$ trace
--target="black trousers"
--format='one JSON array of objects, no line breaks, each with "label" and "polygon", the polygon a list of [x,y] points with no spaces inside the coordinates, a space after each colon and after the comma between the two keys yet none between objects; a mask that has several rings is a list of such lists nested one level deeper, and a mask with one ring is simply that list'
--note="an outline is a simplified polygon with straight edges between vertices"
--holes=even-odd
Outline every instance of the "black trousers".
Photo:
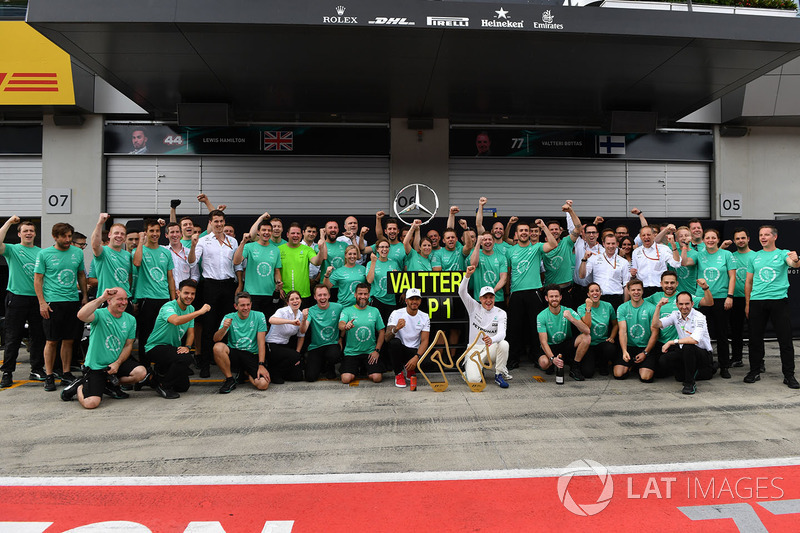
[{"label": "black trousers", "polygon": [[[204,279],[204,302],[210,305],[211,309],[203,318],[201,345],[202,353],[197,353],[197,364],[201,368],[210,366],[213,352],[213,336],[219,329],[220,324],[225,314],[232,312],[237,283],[235,279],[224,280]],[[195,306],[196,310],[200,308],[199,304]]]},{"label": "black trousers", "polygon": [[410,348],[403,345],[399,338],[392,338],[387,345],[387,349],[394,375],[397,375],[403,372],[406,363],[417,354],[417,348]]},{"label": "black trousers", "polygon": [[726,368],[731,367],[728,337],[729,317],[730,312],[724,309],[725,298],[716,298],[713,306],[703,308],[703,312],[707,318],[709,329],[709,334],[712,340],[717,340],[717,350],[718,360],[721,368]]},{"label": "black trousers", "polygon": [[616,311],[621,304],[624,303],[624,294],[604,294],[601,296],[601,300],[610,303],[614,309]]},{"label": "black trousers", "polygon": [[164,388],[173,390],[177,392],[185,392],[189,387],[189,367],[192,362],[192,358],[189,353],[177,354],[178,347],[163,345],[159,345],[146,352],[147,360],[155,363],[155,381]]},{"label": "black trousers", "polygon": [[333,368],[343,354],[337,343],[319,347],[306,353],[305,380],[309,382],[313,382],[318,380],[323,370],[328,370]]},{"label": "black trousers", "polygon": [[758,372],[764,357],[764,335],[767,323],[770,319],[778,339],[783,375],[786,377],[793,376],[795,371],[794,350],[792,339],[791,316],[788,298],[777,300],[750,300],[749,312],[750,337],[749,346],[750,372]]},{"label": "black trousers", "polygon": [[729,313],[729,334],[731,341],[731,361],[741,361],[743,356],[743,347],[744,331],[746,322],[745,307],[746,302],[744,297],[735,297],[733,300],[733,305]]},{"label": "black trousers", "polygon": [[1,368],[2,372],[11,372],[15,371],[20,346],[25,335],[24,323],[28,322],[30,341],[30,358],[31,370],[39,370],[44,368],[44,358],[43,353],[45,341],[37,296],[22,296],[7,292],[5,303],[5,345],[4,360]]},{"label": "black trousers", "polygon": [[541,351],[536,325],[538,312],[545,309],[537,289],[530,290],[516,291],[511,295],[508,307],[508,330],[509,352],[509,364],[517,365],[526,353],[526,345],[532,345],[532,356]]},{"label": "black trousers", "polygon": [[667,352],[661,355],[659,364],[665,375],[674,374],[676,380],[686,383],[693,383],[697,380],[710,380],[713,374],[712,361],[713,358],[712,353],[702,349],[697,345],[687,344],[681,345],[672,345]]},{"label": "black trousers", "polygon": [[154,327],[159,312],[162,306],[170,300],[154,299],[139,299],[139,311],[137,317],[137,325],[140,357],[141,363],[147,368],[151,362],[145,351],[145,347]]},{"label": "black trousers", "polygon": [[609,364],[616,360],[618,345],[605,341],[594,345],[590,346],[587,351],[581,362],[581,372],[587,378],[592,378],[596,370],[602,374],[606,376],[609,372]]},{"label": "black trousers", "polygon": [[301,358],[301,354],[288,345],[272,343],[267,343],[267,352],[266,357],[268,370],[273,383],[280,384],[286,381],[303,381],[303,370],[302,365],[298,364]]},{"label": "black trousers", "polygon": [[[271,316],[279,309],[281,303],[279,298],[274,298],[273,295],[251,295],[252,309],[264,313],[267,322]],[[215,330],[219,330],[218,326]]]}]

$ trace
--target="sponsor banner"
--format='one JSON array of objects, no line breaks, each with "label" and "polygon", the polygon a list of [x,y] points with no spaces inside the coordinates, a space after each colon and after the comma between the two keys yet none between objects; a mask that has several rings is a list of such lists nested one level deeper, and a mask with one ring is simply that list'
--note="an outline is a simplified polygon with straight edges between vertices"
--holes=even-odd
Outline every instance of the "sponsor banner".
[{"label": "sponsor banner", "polygon": [[387,155],[389,151],[389,129],[381,126],[351,128],[341,127],[263,126],[191,128],[169,125],[110,124],[105,126],[105,154],[154,155],[323,155]]},{"label": "sponsor banner", "polygon": [[74,105],[75,101],[70,56],[23,21],[5,21],[0,23],[0,48],[3,52],[0,68],[0,105]]},{"label": "sponsor banner", "polygon": [[[250,533],[352,532],[356,531],[395,532],[401,515],[404,529],[448,531],[536,531],[693,532],[724,531],[795,532],[800,511],[800,467],[795,465],[770,467],[621,473],[584,458],[549,474],[503,471],[322,476],[275,476],[279,481],[247,482],[247,478],[146,478],[130,483],[124,478],[95,478],[96,485],[82,483],[75,477],[71,485],[52,486],[53,480],[28,480],[25,486],[0,486],[0,532],[53,533],[69,532]],[[500,519],[490,502],[507,502]]]},{"label": "sponsor banner", "polygon": [[713,135],[709,133],[695,133],[677,132],[646,134],[611,135],[607,132],[590,130],[546,130],[503,128],[470,129],[452,128],[450,135],[450,155],[464,157],[495,157],[602,158],[696,161],[713,161]]}]

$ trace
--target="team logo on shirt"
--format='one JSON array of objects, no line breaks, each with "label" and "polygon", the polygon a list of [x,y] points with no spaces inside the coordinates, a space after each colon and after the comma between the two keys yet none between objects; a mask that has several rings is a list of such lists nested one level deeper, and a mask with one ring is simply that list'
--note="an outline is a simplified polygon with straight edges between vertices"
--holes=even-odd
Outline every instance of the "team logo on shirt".
[{"label": "team logo on shirt", "polygon": [[558,331],[558,332],[553,333],[552,338],[554,344],[558,344],[564,341],[566,337],[566,333],[562,331]]},{"label": "team logo on shirt", "polygon": [[335,269],[338,268],[342,267],[344,264],[344,259],[341,257],[336,256],[338,257],[333,257],[331,260],[331,264]]},{"label": "team logo on shirt", "polygon": [[387,292],[387,278],[389,277],[381,277],[378,281],[378,285],[382,292]]},{"label": "team logo on shirt", "polygon": [[592,329],[592,331],[595,337],[600,337],[605,335],[607,330],[607,326],[604,324],[595,324]]},{"label": "team logo on shirt", "polygon": [[676,273],[679,279],[684,280],[688,278],[690,274],[689,269],[685,267],[681,267],[676,270]]},{"label": "team logo on shirt", "polygon": [[335,336],[336,328],[331,326],[327,326],[320,329],[320,335],[324,341],[332,340]]},{"label": "team logo on shirt", "polygon": [[776,279],[777,273],[774,268],[768,267],[762,267],[759,271],[759,278],[763,283],[769,283]]},{"label": "team logo on shirt", "polygon": [[737,281],[741,282],[745,282],[746,280],[747,272],[747,268],[745,267],[738,267],[736,270],[736,277]]},{"label": "team logo on shirt", "polygon": [[646,331],[644,327],[640,324],[634,324],[631,328],[630,326],[628,333],[630,338],[634,340],[640,340],[644,339]]},{"label": "team logo on shirt", "polygon": [[551,257],[545,257],[545,261],[548,268],[555,270],[559,268],[563,260],[563,256],[558,255]]},{"label": "team logo on shirt", "polygon": [[518,262],[515,270],[518,275],[522,276],[526,274],[528,270],[530,265],[530,261],[526,259],[525,259]]},{"label": "team logo on shirt", "polygon": [[128,273],[126,269],[120,267],[115,269],[113,274],[116,281],[120,283],[126,283],[128,280]]},{"label": "team logo on shirt", "polygon": [[261,277],[269,277],[272,273],[272,266],[266,262],[262,262],[257,265],[256,270],[257,274]]},{"label": "team logo on shirt", "polygon": [[122,346],[121,342],[119,338],[113,335],[110,335],[106,337],[104,344],[106,349],[113,353],[117,354],[121,350]]},{"label": "team logo on shirt", "polygon": [[26,263],[22,265],[23,272],[25,273],[26,277],[27,276],[33,277],[34,273],[35,263]]},{"label": "team logo on shirt", "polygon": [[358,341],[362,342],[366,342],[372,339],[372,328],[365,326],[359,326],[356,330],[354,335]]},{"label": "team logo on shirt", "polygon": [[164,272],[158,267],[154,267],[149,269],[149,273],[154,282],[164,282],[165,278]]},{"label": "team logo on shirt", "polygon": [[705,268],[703,272],[706,281],[710,283],[716,281],[720,276],[720,272],[717,268],[713,267]]},{"label": "team logo on shirt", "polygon": [[63,286],[75,287],[76,281],[76,277],[75,272],[70,269],[65,269],[60,271],[57,277],[58,283]]},{"label": "team logo on shirt", "polygon": [[360,281],[353,281],[349,284],[349,288],[348,289],[351,294],[355,294],[356,288]]},{"label": "team logo on shirt", "polygon": [[483,273],[483,279],[485,284],[494,286],[498,279],[498,275],[494,271],[488,270]]}]

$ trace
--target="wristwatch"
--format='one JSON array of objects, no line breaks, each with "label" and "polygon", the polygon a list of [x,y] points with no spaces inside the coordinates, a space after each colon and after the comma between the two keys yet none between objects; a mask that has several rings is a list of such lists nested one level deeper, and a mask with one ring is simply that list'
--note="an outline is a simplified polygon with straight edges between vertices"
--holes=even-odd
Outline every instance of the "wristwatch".
[{"label": "wristwatch", "polygon": [[260,364],[258,365],[266,367],[267,366],[266,362],[262,361],[258,363]]}]

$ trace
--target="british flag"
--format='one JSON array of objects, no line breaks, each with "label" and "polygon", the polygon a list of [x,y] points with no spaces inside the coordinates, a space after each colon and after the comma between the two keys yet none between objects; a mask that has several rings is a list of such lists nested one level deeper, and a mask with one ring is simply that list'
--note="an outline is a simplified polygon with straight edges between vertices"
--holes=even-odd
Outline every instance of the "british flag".
[{"label": "british flag", "polygon": [[264,151],[293,151],[293,131],[266,131],[264,134]]}]

